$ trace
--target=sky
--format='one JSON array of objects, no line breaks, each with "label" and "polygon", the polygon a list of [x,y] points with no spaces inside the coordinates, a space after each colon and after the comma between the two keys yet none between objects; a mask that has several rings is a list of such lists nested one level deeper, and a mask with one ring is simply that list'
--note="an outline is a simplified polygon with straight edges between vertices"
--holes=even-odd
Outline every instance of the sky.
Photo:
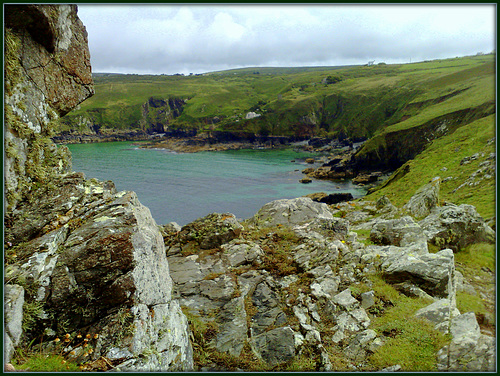
[{"label": "sky", "polygon": [[93,72],[141,74],[194,74],[246,67],[280,67],[360,65],[368,62],[403,63],[488,53],[494,50],[496,45],[496,4],[476,4],[410,5],[268,4],[255,5],[247,4],[197,4],[137,4],[79,4],[78,14],[87,29]]}]

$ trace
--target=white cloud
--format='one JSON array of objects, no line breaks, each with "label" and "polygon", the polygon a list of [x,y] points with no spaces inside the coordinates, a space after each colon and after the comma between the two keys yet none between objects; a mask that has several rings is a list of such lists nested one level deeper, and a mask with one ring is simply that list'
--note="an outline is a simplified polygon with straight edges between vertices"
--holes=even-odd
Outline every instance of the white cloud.
[{"label": "white cloud", "polygon": [[320,5],[196,5],[140,5],[79,5],[79,15],[88,29],[93,71],[114,71],[124,73],[195,73],[246,66],[264,66],[331,65],[364,64],[369,59],[390,62],[401,62],[457,56],[490,51],[495,48],[495,5],[489,5]]}]

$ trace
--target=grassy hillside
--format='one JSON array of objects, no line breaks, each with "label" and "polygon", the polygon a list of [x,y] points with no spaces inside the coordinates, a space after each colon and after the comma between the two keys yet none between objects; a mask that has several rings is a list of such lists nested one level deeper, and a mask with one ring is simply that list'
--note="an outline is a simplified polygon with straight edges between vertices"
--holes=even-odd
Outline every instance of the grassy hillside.
[{"label": "grassy hillside", "polygon": [[[113,75],[100,74],[95,77],[95,96],[84,102],[81,107],[62,119],[59,130],[85,130],[88,123],[97,124],[102,129],[141,129],[142,106],[150,97],[187,99],[182,114],[174,119],[169,120],[168,129],[195,127],[199,130],[240,130],[278,135],[305,135],[363,137],[371,137],[387,131],[411,127],[439,115],[456,109],[472,107],[493,99],[494,55],[486,55],[401,65],[391,65],[381,64],[373,66],[292,68],[249,68],[218,72],[202,75],[181,76]],[[460,93],[436,105],[432,103],[454,92]],[[250,111],[258,113],[260,117],[248,120],[244,117]]]}]

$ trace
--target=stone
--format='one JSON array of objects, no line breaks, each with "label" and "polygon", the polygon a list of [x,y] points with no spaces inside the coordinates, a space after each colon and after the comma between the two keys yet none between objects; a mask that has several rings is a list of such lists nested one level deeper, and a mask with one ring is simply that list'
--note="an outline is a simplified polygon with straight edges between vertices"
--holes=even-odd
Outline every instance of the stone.
[{"label": "stone", "polygon": [[251,317],[251,328],[252,336],[256,336],[266,331],[270,326],[280,326],[286,323],[287,319],[286,315],[280,307],[280,298],[266,282],[261,282],[256,287],[251,299],[256,309],[256,313]]},{"label": "stone", "polygon": [[431,181],[431,182],[420,189],[411,197],[408,203],[403,206],[403,209],[406,209],[413,217],[417,218],[421,218],[425,217],[431,213],[431,210],[437,206],[439,202],[439,188],[441,180],[438,176]]},{"label": "stone", "polygon": [[[16,151],[6,156],[5,162],[6,196],[9,207],[13,209],[22,196],[29,192],[30,179],[33,169],[27,166],[37,161],[32,143],[28,143],[19,132],[13,129],[15,123],[21,121],[26,132],[31,132],[41,138],[48,135],[51,120],[64,115],[94,93],[86,29],[77,15],[77,5],[8,5],[5,9],[5,25],[8,30],[6,37],[9,42],[5,57],[9,67],[6,71],[6,93],[4,101],[7,116],[5,137],[9,145]],[[46,156],[41,158],[42,163],[48,164],[48,155],[54,158],[54,170],[59,166],[70,167],[64,151],[46,145]],[[17,45],[17,49],[9,49]],[[13,154],[17,154],[18,158],[14,158]]]},{"label": "stone", "polygon": [[475,315],[472,311],[452,318],[450,326],[450,332],[453,337],[451,343],[443,348],[438,353],[437,369],[440,371],[463,372],[491,372],[496,370],[496,359],[495,355],[496,351],[495,338],[481,334]]},{"label": "stone", "polygon": [[252,219],[254,223],[258,223],[262,227],[270,227],[278,225],[285,225],[290,226],[299,225],[310,222],[314,220],[333,220],[334,218],[331,211],[326,204],[318,203],[306,197],[300,197],[293,199],[285,199],[273,201],[263,206]]},{"label": "stone", "polygon": [[201,249],[210,249],[219,247],[223,244],[228,242],[238,237],[244,227],[239,223],[234,215],[229,213],[223,214],[213,213],[201,218],[200,218],[182,227],[182,228],[178,236],[179,241],[181,245],[189,242],[193,242]]},{"label": "stone", "polygon": [[360,362],[364,360],[367,356],[367,352],[372,352],[368,349],[371,343],[376,339],[377,335],[375,331],[370,329],[367,329],[349,339],[349,344],[344,350],[344,354],[350,359],[356,362]]},{"label": "stone", "polygon": [[244,299],[243,297],[238,297],[233,299],[225,305],[222,308],[217,317],[219,324],[219,329],[216,336],[216,349],[221,352],[226,352],[231,355],[235,356],[239,356],[247,339],[247,318]]},{"label": "stone", "polygon": [[354,198],[351,193],[332,193],[334,194],[329,194],[323,197],[316,201],[323,203],[325,203],[328,205],[333,205],[342,202],[350,201],[354,199]]},{"label": "stone", "polygon": [[312,182],[312,179],[308,177],[305,177],[299,180],[299,182],[303,184],[307,184]]},{"label": "stone", "polygon": [[373,290],[361,294],[361,307],[365,309],[369,308],[375,304],[375,294]]},{"label": "stone", "polygon": [[417,242],[425,253],[427,250],[427,245],[425,241],[424,232],[420,225],[413,220],[409,215],[398,219],[387,220],[379,219],[373,225],[370,234],[370,239],[376,244],[385,245],[406,246],[410,246]]},{"label": "stone", "polygon": [[440,299],[426,307],[419,309],[415,314],[416,317],[422,318],[427,320],[434,324],[435,328],[446,333],[448,332],[450,326],[450,322],[453,317],[459,315],[459,312],[449,299]]},{"label": "stone", "polygon": [[12,356],[15,348],[19,343],[23,332],[22,327],[23,314],[24,294],[24,290],[22,286],[8,284],[4,286],[4,326],[5,346],[4,350],[5,360],[6,363],[10,362]]},{"label": "stone", "polygon": [[389,283],[399,283],[410,280],[416,285],[432,296],[441,297],[447,297],[455,294],[454,267],[454,255],[451,249],[446,249],[434,254],[425,254],[421,255],[412,253],[406,253],[399,256],[401,257],[388,257],[382,264],[382,269],[384,277]]},{"label": "stone", "polygon": [[457,252],[471,244],[483,242],[495,243],[495,232],[485,222],[473,206],[465,204],[459,205],[448,204],[448,205],[438,208],[430,215],[419,222],[419,224],[423,229],[428,241],[441,248],[450,248]]},{"label": "stone", "polygon": [[237,267],[246,264],[250,264],[256,260],[264,254],[264,253],[258,244],[253,243],[249,242],[242,243],[238,241],[236,242],[232,242],[222,245],[221,247],[228,262],[231,267]]},{"label": "stone", "polygon": [[350,289],[345,289],[345,290],[338,294],[333,297],[332,300],[337,304],[344,308],[346,310],[351,310],[358,307],[359,306],[359,302],[351,295],[351,293]]},{"label": "stone", "polygon": [[292,359],[295,355],[295,332],[288,326],[280,328],[277,328],[254,337],[252,337],[251,342],[256,353],[267,363],[271,365],[276,365]]}]

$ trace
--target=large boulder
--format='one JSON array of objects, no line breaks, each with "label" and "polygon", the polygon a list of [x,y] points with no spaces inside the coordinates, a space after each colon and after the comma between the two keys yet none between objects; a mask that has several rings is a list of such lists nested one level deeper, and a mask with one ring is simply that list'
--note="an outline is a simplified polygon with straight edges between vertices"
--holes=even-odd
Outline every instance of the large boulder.
[{"label": "large boulder", "polygon": [[495,232],[485,222],[472,205],[463,204],[458,206],[453,204],[448,204],[445,206],[437,208],[428,216],[419,222],[429,242],[434,244],[440,248],[449,248],[457,252],[464,248],[468,245],[481,242],[495,243]]},{"label": "large boulder", "polygon": [[376,244],[384,245],[409,246],[418,243],[427,252],[427,246],[423,230],[418,223],[416,223],[409,215],[398,219],[388,220],[379,219],[374,223],[370,233],[370,239]]},{"label": "large boulder", "polygon": [[391,283],[401,283],[407,281],[411,281],[432,296],[447,298],[450,294],[454,295],[456,291],[454,273],[455,273],[454,258],[454,253],[450,249],[446,249],[434,254],[425,254],[405,253],[398,256],[394,254],[384,260],[381,266],[384,278]]},{"label": "large boulder", "polygon": [[[121,365],[122,370],[137,367],[143,370],[184,370],[192,368],[192,352],[189,340],[187,322],[178,303],[172,300],[172,285],[162,237],[149,209],[140,204],[134,192],[117,192],[110,184],[85,180],[82,174],[72,174],[53,181],[57,198],[48,193],[38,198],[36,206],[22,204],[19,211],[10,217],[9,237],[15,233],[26,242],[15,245],[16,261],[10,265],[12,278],[25,281],[29,293],[26,300],[38,303],[43,311],[26,334],[28,338],[43,330],[62,336],[66,332],[88,332],[100,334],[91,361],[103,356],[116,365],[126,361],[128,366]],[[32,231],[15,232],[26,220],[26,216],[32,219],[30,229],[34,224],[45,225],[37,231],[47,233],[37,238]],[[141,355],[152,349],[156,352],[146,360]]]},{"label": "large boulder", "polygon": [[431,181],[431,182],[420,189],[412,196],[407,204],[403,208],[407,210],[413,217],[417,218],[421,218],[427,216],[431,211],[434,208],[439,204],[439,187],[441,180],[438,176]]},{"label": "large boulder", "polygon": [[443,348],[438,353],[437,369],[440,371],[457,372],[494,372],[496,369],[496,351],[495,338],[481,334],[475,315],[472,311],[452,318],[450,325],[450,333],[453,337],[451,343]]},{"label": "large boulder", "polygon": [[252,219],[256,223],[262,227],[270,227],[278,225],[286,225],[292,227],[296,225],[301,225],[316,220],[332,221],[334,218],[327,204],[315,202],[311,199],[307,197],[299,197],[301,198],[275,200],[263,206]]},{"label": "large boulder", "polygon": [[5,180],[7,206],[12,209],[29,193],[31,184],[45,180],[56,172],[68,171],[70,163],[66,148],[56,148],[49,139],[52,121],[65,114],[94,93],[86,31],[77,14],[77,7],[73,5],[6,5],[4,10],[5,22],[5,95],[4,99],[5,111]]}]

